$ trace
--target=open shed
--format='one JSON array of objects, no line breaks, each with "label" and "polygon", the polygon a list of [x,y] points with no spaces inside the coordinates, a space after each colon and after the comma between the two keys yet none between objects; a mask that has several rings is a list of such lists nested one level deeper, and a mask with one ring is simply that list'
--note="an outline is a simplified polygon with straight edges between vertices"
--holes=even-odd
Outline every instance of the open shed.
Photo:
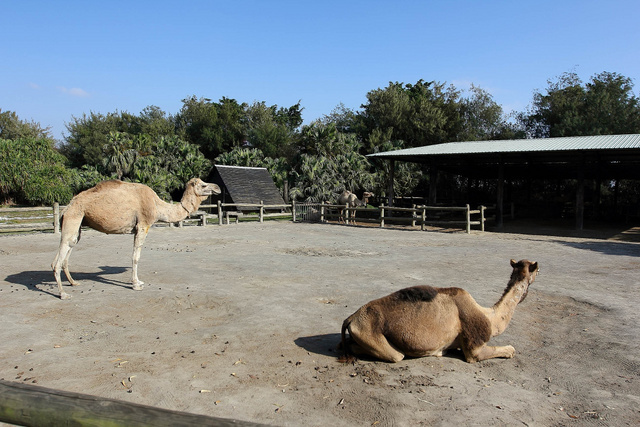
[{"label": "open shed", "polygon": [[[262,202],[266,205],[282,205],[285,203],[280,192],[266,168],[252,167],[245,167],[221,165],[215,165],[214,169],[210,177],[210,181],[219,185],[222,191],[221,197],[222,203],[247,204],[258,204]],[[243,211],[242,206],[238,210]]]},{"label": "open shed", "polygon": [[[387,159],[391,162],[392,183],[395,162],[400,161],[420,163],[428,166],[430,177],[429,204],[436,204],[436,189],[434,184],[440,171],[472,178],[497,180],[496,204],[497,208],[497,225],[501,226],[503,221],[504,187],[505,181],[519,179],[533,180],[540,179],[577,179],[576,202],[576,228],[582,229],[584,220],[584,192],[585,180],[594,180],[598,183],[606,179],[618,180],[623,179],[640,180],[640,134],[585,136],[556,138],[454,142],[371,154],[367,157]],[[390,200],[393,200],[393,185],[388,190]]]}]

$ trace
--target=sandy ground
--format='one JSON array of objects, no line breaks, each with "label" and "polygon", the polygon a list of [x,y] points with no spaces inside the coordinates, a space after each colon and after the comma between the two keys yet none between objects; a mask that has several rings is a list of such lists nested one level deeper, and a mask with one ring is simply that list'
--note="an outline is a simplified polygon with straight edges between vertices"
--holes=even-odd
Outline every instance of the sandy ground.
[{"label": "sandy ground", "polygon": [[[109,236],[87,230],[71,258],[71,270],[83,285],[73,288],[64,283],[73,299],[60,301],[50,267],[60,238],[52,234],[0,236],[0,379],[83,393],[200,414],[277,425],[333,426],[484,425],[638,425],[640,421],[640,275],[640,244],[606,239],[503,233],[422,232],[332,225],[269,222],[219,226],[152,229],[143,249],[139,273],[146,286],[140,293],[130,288],[132,236]],[[491,343],[516,347],[516,357],[468,364],[456,352],[441,358],[408,359],[394,365],[365,359],[349,365],[336,362],[341,321],[368,301],[411,285],[458,286],[468,290],[481,305],[490,306],[499,298],[510,276],[509,258],[538,260],[542,271],[505,332]]]}]

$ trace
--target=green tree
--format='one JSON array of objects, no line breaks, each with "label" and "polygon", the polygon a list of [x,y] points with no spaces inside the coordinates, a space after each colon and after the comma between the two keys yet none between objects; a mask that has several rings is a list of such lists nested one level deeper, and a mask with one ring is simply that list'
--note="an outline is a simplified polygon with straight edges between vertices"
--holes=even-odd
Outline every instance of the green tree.
[{"label": "green tree", "polygon": [[246,127],[247,140],[251,147],[258,148],[268,157],[274,158],[281,157],[291,159],[294,154],[294,145],[296,130],[302,123],[300,102],[288,108],[278,107],[277,105],[267,106],[265,102],[255,102],[246,109],[245,123]]},{"label": "green tree", "polygon": [[348,133],[357,132],[358,116],[354,110],[347,108],[343,103],[339,103],[329,114],[323,116],[319,122],[325,125],[333,124],[339,132]]},{"label": "green tree", "polygon": [[68,134],[65,138],[61,151],[69,160],[72,166],[79,167],[84,165],[99,166],[103,161],[103,149],[108,143],[109,136],[114,132],[124,133],[132,135],[139,134],[141,130],[139,120],[134,116],[125,112],[117,112],[104,114],[92,112],[88,115],[84,114],[80,117],[72,117],[72,121],[66,124]]},{"label": "green tree", "polygon": [[546,93],[534,92],[532,109],[520,115],[520,119],[530,137],[551,137],[635,133],[640,132],[640,108],[637,97],[633,92],[632,80],[616,73],[603,72],[592,77],[590,82],[584,84],[577,74],[567,72],[558,77],[556,81],[549,80]]},{"label": "green tree", "polygon": [[470,96],[460,99],[461,123],[460,132],[456,138],[459,141],[466,141],[508,139],[524,138],[524,131],[520,130],[517,124],[509,122],[506,117],[501,106],[494,101],[492,96],[487,91],[472,84],[470,90]]},{"label": "green tree", "polygon": [[[375,128],[383,132],[390,131],[391,140],[403,140],[408,147],[428,145],[455,140],[461,126],[459,99],[460,93],[452,85],[447,87],[444,83],[419,81],[415,84],[391,83],[387,88],[370,91],[367,95],[367,102],[362,106],[363,110],[359,115],[361,123],[360,134],[363,141],[368,141],[368,137]],[[373,146],[369,143],[367,147],[367,152],[373,152]]]},{"label": "green tree", "polygon": [[50,132],[50,128],[42,128],[38,122],[29,122],[21,120],[15,112],[9,111],[2,111],[0,108],[0,139],[13,140],[23,138],[46,139],[52,139]]},{"label": "green tree", "polygon": [[111,132],[106,143],[103,147],[103,154],[101,166],[102,172],[106,175],[115,175],[116,179],[122,180],[124,176],[129,176],[133,168],[133,166],[139,156],[140,143],[134,143],[134,140],[125,133],[115,132]]},{"label": "green tree", "polygon": [[243,123],[245,104],[238,104],[234,99],[222,98],[218,104],[209,99],[192,96],[183,100],[183,106],[176,117],[176,125],[181,136],[191,143],[196,144],[207,158],[213,159],[221,153],[242,145],[245,139]]},{"label": "green tree", "polygon": [[291,197],[301,199],[307,202],[334,201],[341,192],[345,190],[355,191],[360,190],[370,191],[374,185],[374,175],[371,171],[371,165],[365,156],[360,153],[362,146],[355,134],[345,134],[338,131],[335,124],[331,123],[324,125],[318,121],[302,128],[300,139],[298,143],[304,153],[300,155],[297,166],[293,172],[294,185],[290,193]]},{"label": "green tree", "polygon": [[149,135],[152,140],[163,136],[171,136],[175,135],[176,129],[175,118],[156,106],[151,105],[144,108],[140,114],[136,119],[139,124],[139,134]]},{"label": "green tree", "polygon": [[65,163],[65,158],[54,149],[52,140],[43,138],[39,139],[29,137],[10,140],[0,138],[0,200],[1,204],[12,203],[35,205],[51,205],[55,202],[66,203],[70,200],[74,193],[74,184],[77,180],[77,176],[74,171],[66,168]]},{"label": "green tree", "polygon": [[205,177],[211,169],[211,163],[199,150],[197,146],[175,136],[162,136],[153,141],[140,135],[133,140],[133,147],[139,152],[131,168],[131,180],[148,185],[156,191],[160,197],[170,200],[170,193],[183,187],[188,180],[194,177]]}]

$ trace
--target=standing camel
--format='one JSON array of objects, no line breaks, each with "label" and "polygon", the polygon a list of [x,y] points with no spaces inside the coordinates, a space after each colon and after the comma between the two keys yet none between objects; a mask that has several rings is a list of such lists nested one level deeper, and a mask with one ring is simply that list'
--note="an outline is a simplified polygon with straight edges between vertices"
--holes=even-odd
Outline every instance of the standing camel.
[{"label": "standing camel", "polygon": [[[354,208],[363,206],[367,206],[369,197],[373,197],[373,193],[367,192],[365,191],[363,194],[363,200],[358,199],[356,195],[350,191],[346,190],[339,195],[338,199],[337,204],[342,206],[346,206],[349,208]],[[343,214],[344,214],[344,209],[340,209],[339,222],[345,222]],[[355,218],[355,210],[353,216]],[[352,222],[356,223],[355,219]]]},{"label": "standing camel", "polygon": [[[340,359],[346,361],[353,359],[353,355],[366,355],[390,362],[399,362],[405,357],[442,356],[446,350],[461,348],[468,363],[499,357],[512,358],[516,350],[511,346],[488,346],[487,342],[504,331],[508,325],[518,304],[523,301],[539,270],[538,263],[522,260],[518,262],[511,260],[512,274],[503,295],[492,308],[481,307],[466,290],[458,288],[437,288],[429,286],[419,286],[406,288],[366,304],[345,320],[342,327],[342,346],[346,356]],[[345,336],[347,329],[351,337],[348,341]]]},{"label": "standing camel", "polygon": [[179,204],[173,204],[162,201],[152,189],[143,184],[123,182],[118,180],[105,181],[75,196],[63,211],[61,221],[61,236],[60,245],[52,266],[61,299],[69,299],[70,295],[63,291],[60,276],[61,267],[72,286],[80,284],[71,277],[68,266],[68,261],[72,250],[81,238],[81,226],[87,226],[106,234],[135,234],[134,240],[132,274],[132,286],[134,290],[141,290],[144,284],[138,279],[137,268],[141,250],[150,227],[158,221],[171,223],[181,221],[197,209],[208,196],[220,194],[220,189],[217,185],[206,183],[198,178],[193,178],[187,182],[185,191]]}]

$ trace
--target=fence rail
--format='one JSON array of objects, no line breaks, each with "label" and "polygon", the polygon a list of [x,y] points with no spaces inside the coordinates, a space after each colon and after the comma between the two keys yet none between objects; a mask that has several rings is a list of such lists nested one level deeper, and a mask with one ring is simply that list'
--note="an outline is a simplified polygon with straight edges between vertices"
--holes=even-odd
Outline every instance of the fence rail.
[{"label": "fence rail", "polygon": [[[411,208],[383,206],[376,208],[350,207],[346,205],[337,205],[325,203],[321,205],[320,221],[324,221],[328,219],[342,220],[346,223],[360,221],[358,222],[379,223],[381,228],[393,223],[410,224],[414,227],[420,225],[423,231],[427,225],[464,225],[467,233],[471,232],[471,225],[479,225],[481,231],[485,231],[485,224],[488,219],[486,215],[488,208],[482,205],[475,209],[471,209],[469,205],[462,207],[432,206],[415,206]],[[459,218],[450,218],[442,219],[451,213],[458,214]],[[369,214],[366,216],[357,217],[358,212]]]},{"label": "fence rail", "polygon": [[[238,221],[256,221],[263,223],[265,219],[272,218],[290,219],[295,222],[308,221],[326,222],[330,220],[343,221],[347,224],[360,222],[365,223],[377,223],[382,227],[399,224],[420,226],[423,231],[427,225],[436,225],[443,226],[460,225],[465,227],[468,234],[471,230],[471,226],[479,226],[482,232],[485,228],[485,223],[489,219],[486,215],[488,208],[483,205],[474,210],[467,205],[463,207],[429,206],[424,205],[411,207],[393,207],[382,205],[377,208],[353,207],[323,203],[299,203],[267,205],[263,203],[256,204],[244,203],[219,203],[202,205],[186,219],[170,226],[198,225],[204,226],[211,222],[221,225],[230,224],[231,220]],[[51,207],[0,208],[0,231],[51,230],[58,234],[60,227],[60,213],[64,207],[57,204]],[[43,212],[44,216],[29,217],[29,213]],[[2,218],[4,214],[9,214],[9,218]],[[2,219],[12,221],[3,224]]]}]

